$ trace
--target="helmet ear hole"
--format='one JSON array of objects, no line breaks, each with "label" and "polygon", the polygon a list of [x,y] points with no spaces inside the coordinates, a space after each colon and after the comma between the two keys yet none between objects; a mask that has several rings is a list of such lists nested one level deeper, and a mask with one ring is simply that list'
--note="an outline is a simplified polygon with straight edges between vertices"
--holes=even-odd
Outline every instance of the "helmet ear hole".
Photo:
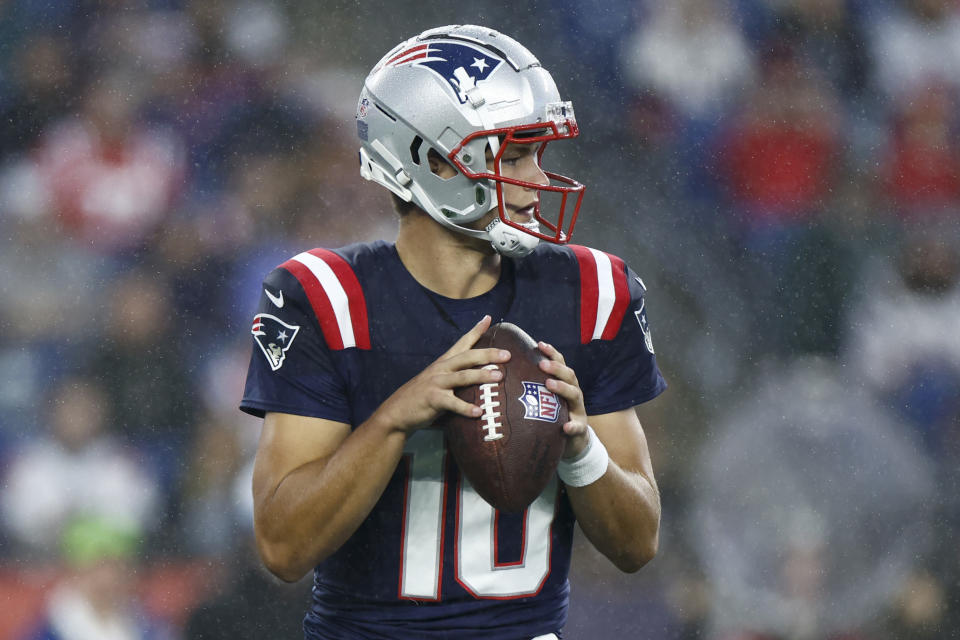
[{"label": "helmet ear hole", "polygon": [[420,148],[423,142],[423,138],[418,135],[414,137],[414,138],[410,146],[410,152],[412,161],[414,164],[419,166],[421,164],[420,153]]},{"label": "helmet ear hole", "polygon": [[435,175],[444,180],[450,179],[458,175],[457,169],[451,164],[438,152],[434,148],[430,148],[427,154],[430,170]]}]

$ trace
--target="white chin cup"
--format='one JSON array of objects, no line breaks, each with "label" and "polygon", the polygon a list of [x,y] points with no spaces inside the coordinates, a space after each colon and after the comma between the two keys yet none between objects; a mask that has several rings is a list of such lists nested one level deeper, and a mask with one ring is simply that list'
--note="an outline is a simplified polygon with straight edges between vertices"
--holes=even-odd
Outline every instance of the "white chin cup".
[{"label": "white chin cup", "polygon": [[[500,219],[496,218],[485,229],[493,247],[498,253],[504,256],[514,258],[521,258],[530,254],[539,244],[539,238],[503,223]],[[521,225],[533,231],[539,231],[539,225],[535,220]]]}]

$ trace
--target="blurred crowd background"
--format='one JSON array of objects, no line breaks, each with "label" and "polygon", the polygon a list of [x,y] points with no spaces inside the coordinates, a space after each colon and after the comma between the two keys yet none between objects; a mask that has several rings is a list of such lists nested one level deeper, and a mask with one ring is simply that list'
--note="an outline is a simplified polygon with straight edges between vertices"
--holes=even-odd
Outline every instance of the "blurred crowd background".
[{"label": "blurred crowd background", "polygon": [[960,288],[960,4],[955,0],[545,0],[488,3],[212,0],[0,0],[0,639],[295,638],[310,584],[283,585],[264,574],[251,547],[250,468],[260,424],[236,410],[251,348],[249,326],[264,273],[300,250],[394,236],[396,222],[385,191],[359,178],[353,116],[365,72],[394,44],[430,26],[464,22],[490,25],[521,40],[542,60],[576,110],[583,135],[547,153],[588,188],[574,240],[620,255],[645,278],[655,349],[671,389],[643,410],[664,506],[660,555],[638,575],[621,576],[584,543],[576,550],[568,637],[737,640],[947,638],[960,636],[960,492]]}]

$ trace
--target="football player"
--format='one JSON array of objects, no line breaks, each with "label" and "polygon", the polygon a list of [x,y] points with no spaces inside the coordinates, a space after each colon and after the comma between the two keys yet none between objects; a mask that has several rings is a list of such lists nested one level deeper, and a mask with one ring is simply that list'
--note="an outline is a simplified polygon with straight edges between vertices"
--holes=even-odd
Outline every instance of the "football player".
[{"label": "football player", "polygon": [[[572,104],[561,100],[552,77],[526,48],[506,35],[479,26],[450,26],[429,30],[397,46],[379,61],[365,80],[356,113],[361,175],[389,189],[401,216],[397,240],[301,252],[268,274],[252,329],[254,348],[241,409],[265,418],[254,470],[255,536],[264,564],[282,580],[296,581],[313,568],[312,602],[304,620],[305,638],[557,638],[563,630],[569,600],[568,572],[575,521],[593,544],[621,570],[635,572],[654,556],[658,543],[660,505],[646,440],[633,407],[657,396],[666,386],[656,364],[644,307],[644,284],[617,256],[568,243],[584,192],[582,184],[541,168],[547,144],[578,136]],[[446,450],[441,426],[448,411],[477,418],[480,408],[455,397],[454,388],[498,380],[500,373],[483,365],[508,362],[510,353],[472,347],[493,319],[512,322],[540,341],[548,389],[568,401],[567,441],[556,477],[523,513],[499,513],[477,496]],[[557,211],[546,211],[544,193],[557,199]]]}]

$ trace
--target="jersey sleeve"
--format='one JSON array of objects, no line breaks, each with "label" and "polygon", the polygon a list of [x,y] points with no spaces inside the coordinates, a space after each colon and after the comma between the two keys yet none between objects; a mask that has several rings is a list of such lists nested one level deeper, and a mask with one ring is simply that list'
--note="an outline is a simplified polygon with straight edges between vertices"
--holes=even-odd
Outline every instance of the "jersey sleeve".
[{"label": "jersey sleeve", "polygon": [[262,418],[266,412],[280,412],[350,423],[350,415],[346,382],[328,345],[304,290],[298,279],[285,269],[277,268],[265,278],[258,308],[251,325],[252,353],[240,410]]},{"label": "jersey sleeve", "polygon": [[667,385],[657,365],[646,306],[646,287],[634,271],[622,263],[613,267],[622,270],[626,276],[625,307],[618,316],[619,328],[607,327],[611,339],[596,338],[587,344],[586,375],[578,375],[583,392],[588,415],[597,415],[626,409],[651,400],[664,391]]}]

